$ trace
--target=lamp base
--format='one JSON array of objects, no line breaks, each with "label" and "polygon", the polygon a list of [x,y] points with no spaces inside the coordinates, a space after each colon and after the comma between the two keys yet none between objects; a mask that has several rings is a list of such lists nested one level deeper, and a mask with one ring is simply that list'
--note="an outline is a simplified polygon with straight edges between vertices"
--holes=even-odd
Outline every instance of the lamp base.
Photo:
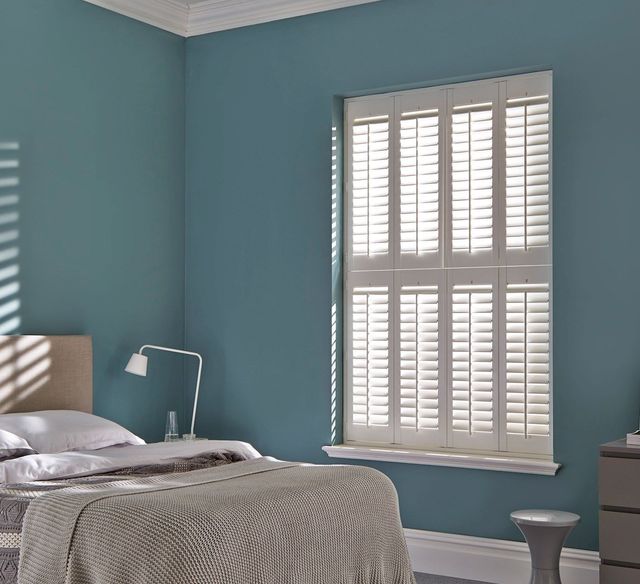
[{"label": "lamp base", "polygon": [[190,434],[183,434],[182,438],[186,441],[191,441],[196,439],[196,434],[192,434],[188,433]]}]

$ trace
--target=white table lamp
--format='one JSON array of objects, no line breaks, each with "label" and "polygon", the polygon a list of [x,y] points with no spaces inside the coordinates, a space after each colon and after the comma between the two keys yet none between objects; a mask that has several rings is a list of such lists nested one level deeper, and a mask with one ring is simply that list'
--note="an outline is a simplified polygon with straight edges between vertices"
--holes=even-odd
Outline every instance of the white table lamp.
[{"label": "white table lamp", "polygon": [[147,375],[148,357],[142,353],[146,349],[151,349],[193,356],[198,359],[198,370],[192,417],[191,428],[190,434],[184,436],[185,439],[195,439],[194,429],[201,377],[202,367],[202,358],[200,354],[194,352],[166,347],[153,345],[143,345],[137,353],[133,353],[125,369],[126,372],[136,375],[146,377]]}]

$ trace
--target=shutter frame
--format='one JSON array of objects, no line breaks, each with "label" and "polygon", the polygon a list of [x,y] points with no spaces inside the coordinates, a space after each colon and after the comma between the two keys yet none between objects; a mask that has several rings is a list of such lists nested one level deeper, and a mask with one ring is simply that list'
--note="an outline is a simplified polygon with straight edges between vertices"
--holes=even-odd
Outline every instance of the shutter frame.
[{"label": "shutter frame", "polygon": [[[395,324],[395,345],[394,386],[396,390],[395,403],[395,442],[404,446],[427,449],[446,446],[447,424],[447,380],[446,357],[447,352],[446,301],[446,278],[443,270],[399,270],[394,273],[395,298],[394,306]],[[402,424],[403,380],[403,370],[407,370],[405,363],[408,359],[406,353],[412,351],[413,347],[406,347],[407,340],[403,339],[403,327],[413,329],[411,319],[403,321],[403,297],[418,294],[432,295],[434,287],[437,295],[437,326],[438,330],[437,349],[437,386],[438,392],[437,419],[438,429],[412,428]],[[420,373],[414,370],[416,374],[415,386],[416,402],[420,399],[418,388]],[[418,368],[432,373],[435,368],[423,365]],[[411,389],[405,387],[406,393],[410,393]],[[419,336],[418,326],[414,329]],[[418,417],[421,412],[415,411]],[[417,366],[419,357],[415,359]],[[417,305],[416,312],[421,308]],[[422,350],[428,350],[423,345]]]},{"label": "shutter frame", "polygon": [[[552,73],[548,71],[529,75],[509,77],[505,81],[505,103],[503,107],[503,114],[507,119],[507,109],[514,106],[513,99],[521,103],[522,98],[546,95],[548,104],[548,132],[547,137],[548,151],[547,206],[548,204],[547,221],[548,242],[546,246],[534,247],[527,249],[514,249],[508,245],[506,226],[503,232],[506,261],[506,266],[531,265],[552,265],[552,177],[553,155],[553,92]],[[505,180],[504,188],[505,208],[507,212],[509,207],[507,197],[508,180]],[[507,164],[506,150],[509,146],[509,139],[507,135],[507,130],[505,126],[505,168]]]},{"label": "shutter frame", "polygon": [[[346,441],[389,444],[393,442],[393,426],[394,414],[393,391],[393,362],[394,354],[393,350],[394,342],[392,320],[394,290],[393,273],[389,271],[363,273],[352,273],[347,276],[346,297],[347,301],[346,310],[348,324],[345,328],[345,348],[347,357],[345,365],[345,381],[347,390],[345,404],[345,435]],[[383,288],[387,288],[387,309],[388,313],[387,336],[388,357],[387,370],[387,386],[388,422],[386,426],[367,426],[354,423],[353,417],[354,409],[354,357],[354,340],[353,336],[354,318],[353,296],[355,290],[362,288]],[[370,388],[366,389],[368,401]]]},{"label": "shutter frame", "polygon": [[[368,270],[393,269],[393,255],[394,227],[392,217],[392,195],[394,181],[393,172],[394,149],[393,104],[389,100],[381,97],[375,97],[367,100],[348,102],[345,112],[346,120],[346,145],[345,159],[347,171],[345,175],[348,195],[346,199],[346,215],[347,219],[345,233],[347,256],[347,270]],[[388,126],[387,161],[387,245],[386,253],[381,253],[374,255],[355,255],[354,250],[354,245],[356,238],[354,234],[354,191],[356,187],[354,183],[354,122],[361,119],[380,118],[387,116]],[[370,210],[367,206],[367,217],[370,217]]]},{"label": "shutter frame", "polygon": [[[388,410],[390,428],[354,428],[348,409],[352,394],[350,383],[350,356],[345,357],[344,375],[345,383],[344,425],[346,442],[394,445],[423,449],[453,448],[459,451],[492,451],[545,456],[552,453],[553,436],[552,329],[552,284],[551,280],[552,242],[552,80],[550,71],[540,72],[345,100],[345,205],[344,239],[345,243],[345,329],[343,333],[345,353],[350,345],[349,337],[352,320],[350,301],[353,288],[364,282],[386,285],[389,291],[387,311],[389,315]],[[549,434],[523,437],[506,428],[516,428],[512,410],[509,423],[507,379],[507,293],[514,278],[544,278],[549,284]],[[492,431],[466,437],[452,427],[452,293],[454,287],[471,281],[471,277],[492,285],[492,384],[493,424]],[[513,148],[507,131],[513,127],[507,117],[507,107],[532,94],[549,96],[548,129],[548,245],[523,249],[513,248],[513,209],[507,205],[507,189],[513,187],[513,167],[507,167],[508,148]],[[492,105],[491,134],[491,248],[468,253],[452,250],[453,195],[452,114],[489,101]],[[438,330],[439,421],[437,430],[407,431],[401,421],[412,417],[402,411],[402,348],[403,286],[440,286]],[[402,253],[403,234],[401,211],[411,214],[402,203],[403,184],[403,150],[403,113],[438,109],[438,251],[420,254]],[[354,257],[351,243],[352,229],[351,186],[352,120],[377,116],[388,115],[387,253],[369,257]],[[533,236],[539,237],[539,209],[535,209]],[[534,112],[535,122],[545,124],[540,112]],[[541,171],[534,167],[531,176]],[[433,140],[426,145],[435,147]]]},{"label": "shutter frame", "polygon": [[[553,340],[552,271],[550,267],[543,266],[533,267],[509,267],[500,269],[500,306],[502,324],[500,334],[500,354],[504,357],[500,366],[501,388],[501,401],[504,405],[505,414],[502,420],[501,449],[511,452],[525,454],[551,454],[553,445]],[[547,369],[548,381],[547,386],[548,428],[548,435],[533,434],[528,436],[508,430],[509,407],[514,403],[509,396],[514,394],[509,381],[511,352],[507,346],[515,340],[508,333],[510,318],[508,311],[508,294],[516,292],[512,286],[518,286],[518,291],[540,290],[546,285],[548,292],[547,336],[548,340]],[[525,403],[525,412],[529,406]]]},{"label": "shutter frame", "polygon": [[[445,254],[445,219],[446,205],[444,193],[446,159],[445,154],[445,144],[446,124],[445,120],[446,104],[446,91],[439,89],[428,89],[400,95],[395,98],[394,112],[397,129],[397,151],[394,161],[396,167],[394,173],[394,194],[395,237],[394,244],[394,268],[399,269],[419,269],[442,268]],[[437,251],[425,253],[403,253],[402,248],[403,235],[401,207],[403,203],[403,185],[402,150],[403,114],[405,121],[411,112],[435,111],[438,122],[437,147],[438,155],[438,218]]]},{"label": "shutter frame", "polygon": [[[449,417],[449,439],[448,446],[455,448],[469,450],[492,450],[497,451],[499,447],[499,426],[502,413],[500,408],[499,389],[499,363],[498,359],[499,343],[499,268],[472,268],[453,270],[448,271],[447,295],[449,304],[448,311],[448,325],[449,337],[448,341],[449,359],[448,373]],[[492,313],[491,332],[492,355],[491,372],[492,430],[484,432],[472,432],[460,430],[454,430],[453,418],[456,411],[453,401],[454,385],[454,352],[453,345],[458,342],[455,334],[453,312],[455,308],[453,295],[459,293],[460,288],[479,286],[491,288],[491,309]],[[468,338],[471,334],[471,327],[469,326]],[[466,372],[470,379],[471,372]]]},{"label": "shutter frame", "polygon": [[[448,135],[446,141],[448,156],[448,164],[446,184],[447,194],[447,255],[445,267],[480,267],[497,266],[499,258],[499,235],[496,212],[498,202],[499,164],[496,162],[500,160],[497,150],[496,138],[499,128],[499,82],[491,81],[457,85],[448,90],[446,122]],[[454,249],[454,223],[457,219],[454,206],[458,204],[454,200],[455,187],[453,166],[457,164],[453,152],[455,145],[453,132],[454,114],[491,109],[492,144],[491,151],[491,214],[491,248],[469,252]],[[480,104],[491,104],[490,109],[486,105],[483,109]],[[469,143],[469,156],[471,156],[471,143]],[[469,160],[469,169],[474,164]],[[470,206],[473,199],[469,199]]]}]

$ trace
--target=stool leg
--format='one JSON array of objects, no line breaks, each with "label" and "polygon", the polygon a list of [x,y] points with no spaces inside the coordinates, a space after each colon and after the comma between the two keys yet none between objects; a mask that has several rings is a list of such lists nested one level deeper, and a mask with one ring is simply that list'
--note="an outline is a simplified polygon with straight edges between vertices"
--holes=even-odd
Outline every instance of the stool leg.
[{"label": "stool leg", "polygon": [[565,540],[573,527],[561,527],[518,525],[526,540],[531,554],[532,570],[530,584],[561,584],[559,569],[560,554]]}]

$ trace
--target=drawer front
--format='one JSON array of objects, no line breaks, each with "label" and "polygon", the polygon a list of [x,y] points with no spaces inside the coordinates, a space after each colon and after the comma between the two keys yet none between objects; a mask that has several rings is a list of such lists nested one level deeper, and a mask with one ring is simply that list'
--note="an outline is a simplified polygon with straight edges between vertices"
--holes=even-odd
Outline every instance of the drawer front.
[{"label": "drawer front", "polygon": [[600,584],[638,584],[640,581],[640,569],[604,565],[600,565]]},{"label": "drawer front", "polygon": [[640,510],[640,459],[607,457],[599,457],[599,493],[601,506],[616,506]]},{"label": "drawer front", "polygon": [[640,568],[640,514],[605,511],[600,511],[600,554],[602,559],[619,562],[637,564]]}]

